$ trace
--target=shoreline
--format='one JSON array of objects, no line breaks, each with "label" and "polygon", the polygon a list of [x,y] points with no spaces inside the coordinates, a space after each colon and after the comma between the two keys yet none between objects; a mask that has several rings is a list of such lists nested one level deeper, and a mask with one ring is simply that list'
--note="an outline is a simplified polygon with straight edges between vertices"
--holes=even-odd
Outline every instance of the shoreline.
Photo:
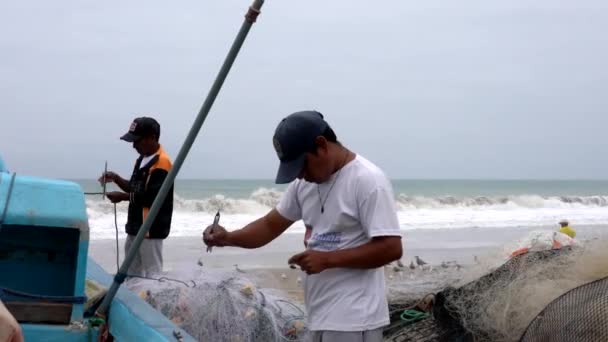
[{"label": "shoreline", "polygon": [[[404,264],[408,264],[417,256],[434,265],[439,265],[443,261],[455,261],[464,265],[474,263],[474,258],[502,249],[505,245],[514,243],[534,230],[557,230],[553,227],[536,227],[532,228],[479,228],[416,230],[402,232],[403,257],[401,259]],[[201,267],[197,264],[200,259],[205,267],[216,268],[233,268],[235,264],[244,269],[259,269],[288,268],[287,261],[291,256],[303,251],[303,233],[291,233],[282,235],[267,245],[257,249],[243,249],[234,247],[214,248],[213,253],[206,253],[206,248],[200,236],[184,237],[168,237],[163,244],[164,270],[169,271],[191,267]],[[94,259],[108,272],[114,273],[116,269],[116,239],[100,239],[89,241],[89,255]],[[577,232],[577,239],[608,238],[608,226],[582,226],[575,228]],[[124,239],[119,239],[120,263],[124,258]]]}]

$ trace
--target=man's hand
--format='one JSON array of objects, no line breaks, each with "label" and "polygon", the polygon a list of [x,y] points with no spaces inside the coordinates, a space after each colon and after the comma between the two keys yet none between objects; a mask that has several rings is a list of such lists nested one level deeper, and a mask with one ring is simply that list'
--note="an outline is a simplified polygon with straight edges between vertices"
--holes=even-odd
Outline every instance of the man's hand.
[{"label": "man's hand", "polygon": [[203,232],[203,240],[205,244],[209,247],[215,246],[222,247],[229,245],[228,238],[229,234],[224,227],[218,225],[214,227],[213,225],[209,225]]},{"label": "man's hand", "polygon": [[309,274],[314,274],[322,272],[326,269],[330,268],[329,257],[329,252],[323,252],[311,250],[307,250],[304,252],[300,253],[293,256],[288,260],[288,264],[293,265],[291,264],[299,265],[302,270]]},{"label": "man's hand", "polygon": [[112,191],[114,192],[110,192],[106,193],[106,197],[113,203],[118,203],[122,201],[129,200],[129,194],[123,192],[117,191]]},{"label": "man's hand", "polygon": [[[129,185],[129,181],[126,180],[116,173],[111,171],[107,171],[98,179],[99,183],[103,186],[105,181],[105,183],[110,183],[112,182],[116,184],[120,189],[126,193],[132,192]],[[126,201],[127,199],[128,201],[128,195],[127,197]]]},{"label": "man's hand", "polygon": [[105,183],[109,183],[114,182],[121,177],[116,174],[117,173],[110,171],[106,171],[98,180],[98,182],[103,185],[105,180]]}]

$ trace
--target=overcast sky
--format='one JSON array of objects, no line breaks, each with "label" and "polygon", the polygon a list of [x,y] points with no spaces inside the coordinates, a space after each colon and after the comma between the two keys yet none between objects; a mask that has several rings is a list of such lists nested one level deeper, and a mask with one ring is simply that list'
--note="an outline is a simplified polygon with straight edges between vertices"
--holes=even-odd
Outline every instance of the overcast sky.
[{"label": "overcast sky", "polygon": [[[277,122],[288,113],[305,109],[322,111],[344,144],[381,166],[391,178],[608,178],[608,2],[584,0],[439,1],[267,0],[178,177],[185,178],[274,178],[278,163],[270,140]],[[118,140],[136,115],[156,116],[162,127],[161,141],[174,159],[238,31],[250,0],[195,1],[1,1],[0,11],[0,154],[11,170],[24,174],[68,178],[93,178],[100,174],[106,159],[112,169],[128,177],[136,155],[129,144]]]}]

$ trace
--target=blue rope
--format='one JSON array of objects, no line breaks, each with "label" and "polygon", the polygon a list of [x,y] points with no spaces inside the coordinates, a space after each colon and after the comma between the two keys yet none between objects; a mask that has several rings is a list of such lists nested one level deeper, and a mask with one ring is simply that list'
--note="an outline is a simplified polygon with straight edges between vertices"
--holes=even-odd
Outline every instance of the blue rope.
[{"label": "blue rope", "polygon": [[7,214],[10,201],[16,173],[12,173],[11,179],[8,190],[5,205],[2,214],[0,217],[0,230],[1,230],[5,220]]},{"label": "blue rope", "polygon": [[13,290],[8,288],[0,287],[0,299],[8,298],[8,296],[12,296],[30,299],[36,299],[41,300],[47,302],[62,303],[66,303],[81,304],[85,303],[87,299],[85,296],[58,296],[42,295],[34,294]]}]

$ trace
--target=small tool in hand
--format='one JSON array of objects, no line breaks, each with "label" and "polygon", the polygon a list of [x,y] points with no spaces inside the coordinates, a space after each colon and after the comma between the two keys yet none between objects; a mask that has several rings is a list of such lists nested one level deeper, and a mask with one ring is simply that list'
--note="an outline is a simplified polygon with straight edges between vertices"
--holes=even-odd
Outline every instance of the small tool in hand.
[{"label": "small tool in hand", "polygon": [[105,201],[106,195],[106,190],[107,186],[106,182],[107,166],[107,161],[105,161],[105,165],[104,169],[102,187],[102,199],[104,199]]},{"label": "small tool in hand", "polygon": [[[211,233],[213,233],[213,232],[219,223],[220,215],[219,209],[215,216],[214,221],[211,230],[210,234]],[[207,247],[207,251],[208,253],[212,252],[212,250],[213,246],[209,246]]]}]

